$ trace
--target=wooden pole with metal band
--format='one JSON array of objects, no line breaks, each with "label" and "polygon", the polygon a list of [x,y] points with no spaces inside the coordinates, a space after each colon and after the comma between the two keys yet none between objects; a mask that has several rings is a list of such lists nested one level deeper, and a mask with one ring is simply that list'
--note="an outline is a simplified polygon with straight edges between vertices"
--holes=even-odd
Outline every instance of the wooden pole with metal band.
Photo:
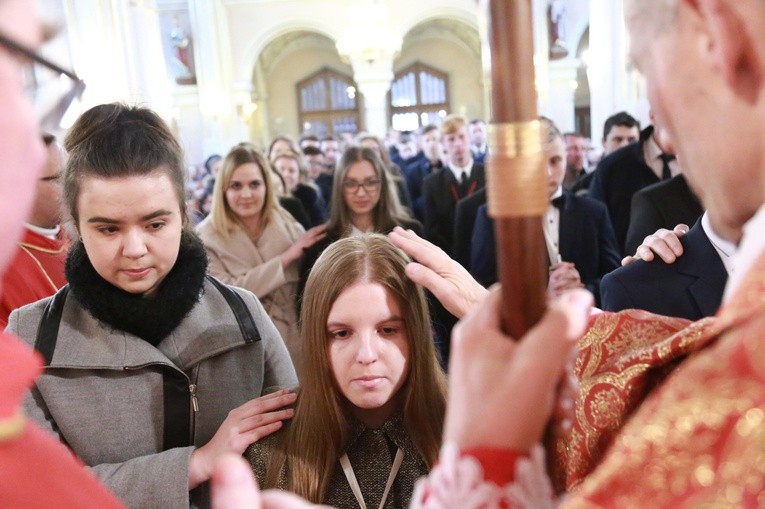
[{"label": "wooden pole with metal band", "polygon": [[547,259],[542,227],[542,218],[548,206],[547,180],[542,149],[542,127],[537,117],[532,12],[532,0],[488,0],[488,32],[491,51],[491,92],[492,122],[489,127],[489,155],[487,167],[488,214],[494,218],[497,247],[498,274],[502,287],[502,323],[506,333],[518,339],[541,318],[546,305]]}]

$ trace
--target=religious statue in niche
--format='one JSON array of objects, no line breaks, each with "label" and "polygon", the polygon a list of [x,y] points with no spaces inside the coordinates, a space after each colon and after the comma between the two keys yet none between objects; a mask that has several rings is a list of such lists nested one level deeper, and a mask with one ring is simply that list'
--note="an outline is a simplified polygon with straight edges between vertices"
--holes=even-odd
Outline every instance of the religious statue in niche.
[{"label": "religious statue in niche", "polygon": [[173,28],[170,33],[170,40],[172,51],[170,64],[171,72],[177,84],[182,85],[192,85],[196,84],[196,78],[194,66],[193,49],[192,41],[190,36],[180,25],[176,19]]},{"label": "religious statue in niche", "polygon": [[568,50],[566,46],[566,6],[564,0],[549,0],[547,12],[548,16],[549,50],[549,59],[554,60],[565,58],[568,54]]}]

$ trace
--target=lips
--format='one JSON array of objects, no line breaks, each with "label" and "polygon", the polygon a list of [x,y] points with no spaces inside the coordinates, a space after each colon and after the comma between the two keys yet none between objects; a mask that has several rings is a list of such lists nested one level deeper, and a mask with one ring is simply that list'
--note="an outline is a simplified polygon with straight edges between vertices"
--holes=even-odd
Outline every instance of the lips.
[{"label": "lips", "polygon": [[136,269],[123,269],[122,272],[132,279],[141,279],[149,274],[151,267],[146,268]]},{"label": "lips", "polygon": [[385,380],[385,378],[381,376],[370,375],[356,378],[352,380],[352,382],[366,389],[373,389],[377,387],[382,384]]}]

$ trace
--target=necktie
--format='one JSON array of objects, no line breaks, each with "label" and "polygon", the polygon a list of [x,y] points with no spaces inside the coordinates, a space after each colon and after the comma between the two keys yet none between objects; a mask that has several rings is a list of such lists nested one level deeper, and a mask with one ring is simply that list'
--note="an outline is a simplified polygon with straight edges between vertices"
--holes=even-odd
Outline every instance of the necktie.
[{"label": "necktie", "polygon": [[662,161],[663,165],[662,172],[662,180],[670,179],[672,177],[670,165],[670,162],[675,160],[677,156],[663,153],[659,156]]},{"label": "necktie", "polygon": [[459,193],[460,197],[464,197],[466,195],[467,189],[467,182],[468,180],[467,175],[465,171],[460,172]]},{"label": "necktie", "polygon": [[564,203],[564,196],[562,195],[558,197],[551,200],[552,205],[557,208],[560,209],[563,207]]}]

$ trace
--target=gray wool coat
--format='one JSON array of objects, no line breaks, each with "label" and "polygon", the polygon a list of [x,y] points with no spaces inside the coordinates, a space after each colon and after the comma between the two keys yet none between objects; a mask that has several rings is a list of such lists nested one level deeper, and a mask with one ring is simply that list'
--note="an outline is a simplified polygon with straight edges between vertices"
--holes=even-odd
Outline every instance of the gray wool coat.
[{"label": "gray wool coat", "polygon": [[[261,335],[261,340],[246,344],[231,309],[222,295],[209,281],[205,281],[204,291],[200,300],[173,332],[156,347],[128,333],[111,329],[93,317],[69,294],[65,303],[55,351],[51,361],[25,401],[24,408],[29,417],[56,435],[76,453],[112,491],[131,508],[185,508],[208,505],[206,489],[195,490],[190,498],[188,487],[188,463],[194,448],[207,443],[231,410],[251,399],[278,388],[296,386],[297,378],[287,350],[276,329],[256,297],[251,292],[235,289],[243,298]],[[197,410],[189,403],[189,415],[192,446],[163,450],[164,410],[162,372],[173,369],[196,388]],[[42,313],[49,298],[14,311],[9,318],[8,330],[33,346]]]}]

